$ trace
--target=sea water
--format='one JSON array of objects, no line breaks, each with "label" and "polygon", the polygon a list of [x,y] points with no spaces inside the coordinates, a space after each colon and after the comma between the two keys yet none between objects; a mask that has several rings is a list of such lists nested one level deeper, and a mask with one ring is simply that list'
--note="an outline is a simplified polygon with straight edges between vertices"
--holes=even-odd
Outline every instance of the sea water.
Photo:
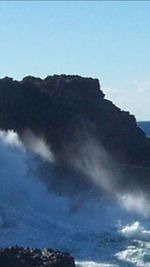
[{"label": "sea water", "polygon": [[[77,267],[123,267],[127,266],[150,267],[150,228],[148,206],[145,206],[147,212],[142,214],[136,210],[128,209],[122,204],[121,199],[113,194],[94,194],[90,191],[85,191],[71,195],[66,193],[60,193],[49,189],[37,174],[38,170],[38,161],[35,155],[25,148],[15,133],[11,132],[0,132],[0,235],[0,246],[3,247],[16,245],[42,248],[47,247],[68,252],[75,256]],[[49,176],[52,180],[53,172]]]}]

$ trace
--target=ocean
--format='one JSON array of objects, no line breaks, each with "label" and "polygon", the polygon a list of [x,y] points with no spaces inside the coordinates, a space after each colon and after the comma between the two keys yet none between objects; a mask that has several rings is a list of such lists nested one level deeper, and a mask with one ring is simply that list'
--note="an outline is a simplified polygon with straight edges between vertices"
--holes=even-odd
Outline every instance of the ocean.
[{"label": "ocean", "polygon": [[[149,203],[141,192],[133,193],[131,192],[125,195],[121,195],[115,192],[99,193],[94,194],[92,190],[75,190],[74,194],[61,191],[53,190],[53,183],[48,186],[42,176],[42,172],[39,172],[39,162],[50,160],[53,164],[53,159],[52,154],[46,146],[43,141],[37,139],[34,146],[26,148],[19,139],[16,133],[10,131],[6,132],[0,131],[0,183],[1,187],[0,200],[0,246],[3,247],[16,245],[21,246],[42,248],[47,247],[58,250],[66,251],[72,254],[75,258],[77,267],[135,267],[150,267],[150,214]],[[49,180],[53,179],[54,172],[50,167]]]}]

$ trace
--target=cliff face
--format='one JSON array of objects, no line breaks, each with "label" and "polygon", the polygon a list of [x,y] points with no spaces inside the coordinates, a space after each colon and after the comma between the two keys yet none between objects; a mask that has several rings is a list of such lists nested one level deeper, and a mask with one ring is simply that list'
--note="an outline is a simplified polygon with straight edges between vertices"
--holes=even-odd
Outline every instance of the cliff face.
[{"label": "cliff face", "polygon": [[150,142],[141,129],[137,127],[135,118],[127,112],[121,110],[108,100],[106,100],[104,95],[100,88],[98,79],[84,78],[77,76],[56,75],[49,76],[43,80],[38,78],[28,76],[21,81],[15,81],[10,78],[5,78],[0,80],[0,129],[13,129],[18,132],[21,136],[25,129],[29,129],[39,135],[44,136],[47,141],[56,155],[62,152],[64,148],[69,142],[73,142],[73,136],[83,130],[88,131],[97,138],[98,142],[108,151],[121,161],[125,163],[150,166]]}]

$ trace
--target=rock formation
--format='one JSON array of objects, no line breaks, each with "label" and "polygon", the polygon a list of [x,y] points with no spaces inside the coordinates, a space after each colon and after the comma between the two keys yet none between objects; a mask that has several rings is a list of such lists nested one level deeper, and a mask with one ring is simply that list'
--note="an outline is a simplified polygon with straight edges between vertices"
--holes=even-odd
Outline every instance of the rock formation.
[{"label": "rock formation", "polygon": [[16,81],[7,77],[0,80],[0,128],[5,129],[13,129],[18,132],[21,136],[25,129],[29,129],[39,135],[44,136],[48,143],[51,147],[55,155],[61,158],[61,154],[64,154],[64,148],[67,149],[67,144],[72,142],[77,132],[79,135],[83,130],[88,131],[98,140],[104,148],[116,157],[120,162],[138,165],[150,166],[150,142],[143,131],[137,126],[135,117],[128,112],[122,111],[111,102],[105,98],[104,93],[101,91],[98,79],[87,78],[83,78],[79,76],[55,75],[42,79],[29,76],[20,81]]},{"label": "rock formation", "polygon": [[34,249],[26,248],[15,246],[16,247],[12,247],[0,249],[0,266],[5,267],[75,267],[75,265],[74,258],[72,257],[67,253],[63,253],[59,251],[54,251],[50,249],[44,249],[43,251],[39,249]]}]

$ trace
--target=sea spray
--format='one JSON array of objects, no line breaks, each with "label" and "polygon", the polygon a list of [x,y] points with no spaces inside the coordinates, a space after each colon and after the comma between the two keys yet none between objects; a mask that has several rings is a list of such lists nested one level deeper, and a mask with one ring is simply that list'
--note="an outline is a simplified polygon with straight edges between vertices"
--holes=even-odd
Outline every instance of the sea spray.
[{"label": "sea spray", "polygon": [[[130,266],[134,265],[140,267],[150,266],[149,251],[150,246],[149,237],[150,226],[147,220],[139,212],[133,213],[124,208],[113,194],[99,195],[89,191],[70,196],[69,194],[61,194],[48,190],[46,184],[36,174],[38,170],[39,159],[24,146],[15,133],[11,132],[1,132],[0,139],[0,164],[1,162],[0,177],[1,190],[0,199],[0,246],[6,246],[15,245],[37,247],[41,248],[46,247],[68,251],[76,257],[78,266],[115,267]],[[49,175],[49,179],[53,178],[53,173]]]}]

